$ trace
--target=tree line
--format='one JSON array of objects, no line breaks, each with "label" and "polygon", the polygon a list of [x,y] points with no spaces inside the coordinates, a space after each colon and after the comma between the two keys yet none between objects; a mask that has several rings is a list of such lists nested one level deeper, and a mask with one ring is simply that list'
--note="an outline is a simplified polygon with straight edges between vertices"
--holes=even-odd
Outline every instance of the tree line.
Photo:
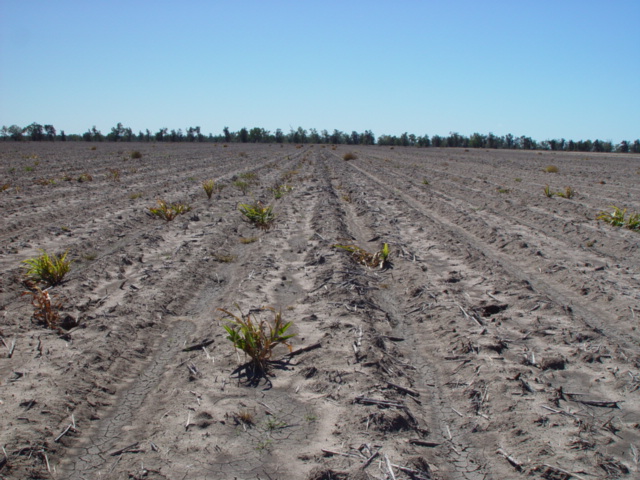
[{"label": "tree line", "polygon": [[467,136],[451,131],[448,136],[432,135],[417,136],[406,132],[399,136],[391,135],[382,135],[377,138],[369,129],[361,133],[354,131],[349,133],[334,129],[332,133],[327,130],[306,129],[299,127],[286,133],[279,128],[272,132],[259,127],[248,129],[244,127],[234,133],[225,126],[219,135],[204,135],[199,126],[175,129],[162,128],[153,133],[148,129],[134,133],[132,129],[119,122],[109,133],[104,134],[94,126],[81,134],[66,134],[63,129],[58,133],[54,126],[49,124],[42,125],[35,122],[25,127],[15,125],[3,126],[0,130],[0,140],[5,141],[76,141],[99,142],[105,141],[124,142],[181,142],[264,143],[326,144],[438,147],[535,150],[594,152],[640,153],[640,140],[630,141],[624,140],[617,144],[601,140],[580,140],[552,139],[538,141],[526,136],[483,134],[477,133]]}]

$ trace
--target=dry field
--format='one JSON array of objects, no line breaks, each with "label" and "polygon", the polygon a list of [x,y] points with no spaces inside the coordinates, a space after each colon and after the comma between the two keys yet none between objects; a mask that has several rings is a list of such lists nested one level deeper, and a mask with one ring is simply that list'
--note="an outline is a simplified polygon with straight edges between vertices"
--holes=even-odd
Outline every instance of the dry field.
[{"label": "dry field", "polygon": [[[640,213],[640,158],[633,155],[337,146],[161,144],[70,144],[0,143],[0,261],[0,479],[515,479],[519,478],[570,479],[639,478],[640,435],[640,233],[595,220],[599,212],[613,205]],[[276,349],[270,377],[250,378],[242,367],[247,359],[227,340],[221,308],[244,311],[272,305],[293,325],[292,354],[283,346]],[[50,253],[68,252],[73,262],[64,282],[49,291],[61,303],[64,328],[54,331],[36,323],[27,291],[24,260],[36,257],[41,248]],[[269,231],[258,230],[243,220],[237,205],[256,199],[273,205],[278,219]],[[333,244],[355,244],[373,253],[389,243],[392,263],[385,269],[363,267]],[[158,199],[189,204],[191,211],[167,222],[148,213]],[[201,183],[209,178],[224,186],[208,200]],[[545,197],[545,185],[556,191],[575,188],[574,198]],[[272,189],[277,183],[294,187],[276,200]]]}]

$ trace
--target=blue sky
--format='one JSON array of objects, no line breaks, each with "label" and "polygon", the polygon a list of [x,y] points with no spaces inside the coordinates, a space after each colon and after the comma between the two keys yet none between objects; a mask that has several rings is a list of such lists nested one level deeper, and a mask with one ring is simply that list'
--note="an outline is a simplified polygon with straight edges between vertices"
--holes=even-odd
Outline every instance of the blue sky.
[{"label": "blue sky", "polygon": [[485,133],[526,135],[538,140],[553,138],[619,140],[640,138],[640,0],[494,1],[488,0],[414,1],[273,1],[265,0],[223,1],[34,1],[0,0],[0,125],[49,123],[69,133],[82,133],[95,124],[105,134],[119,122],[135,130],[200,126],[203,133],[219,134],[225,125],[233,131],[257,126],[270,130],[301,127],[398,135],[404,132],[433,135]]}]

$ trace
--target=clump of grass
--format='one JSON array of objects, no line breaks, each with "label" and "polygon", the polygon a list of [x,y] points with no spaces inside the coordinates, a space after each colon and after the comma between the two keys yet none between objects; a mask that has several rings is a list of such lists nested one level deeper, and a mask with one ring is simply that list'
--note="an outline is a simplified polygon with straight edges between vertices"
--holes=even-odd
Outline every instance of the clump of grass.
[{"label": "clump of grass", "polygon": [[241,180],[238,179],[233,182],[233,186],[234,186],[238,189],[245,195],[248,193],[250,186],[248,182]]},{"label": "clump of grass", "polygon": [[560,191],[554,193],[558,196],[565,198],[570,199],[574,197],[576,192],[575,191],[572,187],[568,186],[567,185],[564,192]]},{"label": "clump of grass", "polygon": [[11,184],[7,183],[0,185],[0,192],[3,192],[10,189],[11,188]]},{"label": "clump of grass", "polygon": [[203,182],[202,186],[206,194],[208,199],[210,200],[214,191],[216,185],[214,179],[210,179]]},{"label": "clump of grass", "polygon": [[251,204],[240,204],[238,208],[247,221],[253,224],[254,226],[263,230],[268,230],[272,225],[276,218],[273,212],[273,207],[269,205],[264,205],[261,201],[257,201]]},{"label": "clump of grass", "polygon": [[39,323],[51,329],[55,330],[59,328],[59,324],[60,316],[59,311],[63,308],[63,304],[60,300],[55,301],[52,299],[48,291],[36,287],[34,291],[29,291],[23,292],[23,295],[31,295],[31,302],[34,308],[33,318]]},{"label": "clump of grass", "polygon": [[78,178],[78,182],[81,183],[86,182],[93,181],[93,178],[91,174],[87,173],[82,173]]},{"label": "clump of grass", "polygon": [[283,184],[278,184],[272,188],[271,189],[275,199],[280,199],[287,193],[291,192],[293,189],[293,187],[289,185]]},{"label": "clump of grass", "polygon": [[511,190],[510,188],[502,187],[497,187],[496,190],[498,193],[503,194],[507,194],[511,192]]},{"label": "clump of grass", "polygon": [[131,159],[138,159],[142,158],[143,155],[142,154],[140,151],[134,150],[136,151],[132,151],[130,155]]},{"label": "clump of grass", "polygon": [[240,241],[241,244],[250,244],[256,242],[258,239],[258,237],[241,237],[239,241]]},{"label": "clump of grass", "polygon": [[141,192],[134,192],[136,193],[132,193],[129,195],[129,199],[134,200],[142,197],[143,195],[143,193]]},{"label": "clump of grass", "polygon": [[423,177],[422,184],[424,185],[428,185],[430,184],[426,177],[424,179]]},{"label": "clump of grass", "polygon": [[342,249],[350,253],[352,259],[358,263],[371,268],[378,268],[382,269],[389,266],[389,262],[390,252],[388,244],[384,243],[381,249],[377,252],[371,253],[355,245],[344,245],[336,244],[332,247]]},{"label": "clump of grass", "polygon": [[32,166],[27,166],[23,169],[27,172],[31,172],[34,171],[34,167]]},{"label": "clump of grass", "polygon": [[189,212],[191,209],[190,205],[177,203],[169,204],[163,200],[157,200],[158,207],[148,207],[151,214],[167,221],[171,221],[172,220],[179,215]]},{"label": "clump of grass", "polygon": [[91,148],[90,146],[90,150],[94,151],[98,149],[97,148],[96,146],[92,146]]},{"label": "clump of grass", "polygon": [[558,167],[554,165],[549,165],[542,170],[546,172],[547,173],[558,173],[559,171]]},{"label": "clump of grass", "polygon": [[358,158],[356,154],[352,152],[348,152],[343,155],[343,160],[347,161],[356,159]]},{"label": "clump of grass", "polygon": [[522,178],[518,177],[516,177],[515,180],[515,182],[522,182]]},{"label": "clump of grass", "polygon": [[[273,308],[267,307],[251,311],[245,315],[238,306],[239,316],[224,309],[217,309],[228,315],[227,324],[222,326],[228,334],[227,339],[232,342],[235,348],[244,352],[249,358],[255,374],[268,374],[269,362],[275,348],[280,345],[286,345],[291,352],[291,346],[287,341],[295,335],[287,333],[292,324],[283,320],[281,312],[277,311]],[[270,312],[274,315],[272,320],[268,321],[255,315],[263,312]]]},{"label": "clump of grass", "polygon": [[71,261],[67,259],[68,251],[59,256],[47,254],[44,250],[41,250],[41,255],[37,257],[29,259],[23,261],[27,266],[26,276],[35,281],[44,283],[51,286],[61,283],[64,277],[70,270]]},{"label": "clump of grass", "polygon": [[549,185],[546,185],[544,189],[544,193],[547,198],[552,198],[555,194],[556,193],[552,191]]},{"label": "clump of grass", "polygon": [[121,177],[121,170],[114,168],[110,168],[107,177],[114,181],[119,182]]},{"label": "clump of grass", "polygon": [[245,409],[237,412],[233,415],[234,420],[239,424],[240,424],[244,427],[251,427],[255,425],[255,420],[254,413],[249,410]]},{"label": "clump of grass", "polygon": [[39,185],[45,186],[50,185],[55,185],[56,183],[55,179],[53,178],[48,179],[46,178],[42,178],[35,180],[35,183]]},{"label": "clump of grass", "polygon": [[610,207],[614,210],[611,212],[600,212],[596,218],[617,227],[624,227],[634,231],[640,231],[640,213],[630,213],[628,218],[626,217],[627,209],[622,209],[614,205]]}]

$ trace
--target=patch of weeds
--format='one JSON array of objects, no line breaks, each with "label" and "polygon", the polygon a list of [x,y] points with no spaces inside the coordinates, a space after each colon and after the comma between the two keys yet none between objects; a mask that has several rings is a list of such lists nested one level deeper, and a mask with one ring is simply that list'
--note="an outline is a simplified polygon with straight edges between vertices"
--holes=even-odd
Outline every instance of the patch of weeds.
[{"label": "patch of weeds", "polygon": [[559,191],[554,194],[563,198],[570,199],[574,197],[576,192],[575,191],[572,187],[568,186],[567,185],[564,192],[560,191]]},{"label": "patch of weeds", "polygon": [[287,427],[288,425],[285,421],[281,420],[274,416],[270,416],[265,423],[265,430],[270,431],[278,430]]},{"label": "patch of weeds", "polygon": [[256,449],[259,453],[263,451],[268,450],[272,447],[273,439],[269,438],[261,441],[257,444]]},{"label": "patch of weeds", "polygon": [[246,195],[249,191],[250,185],[248,182],[241,180],[236,180],[232,183],[234,187],[235,187],[242,192],[242,194]]},{"label": "patch of weeds", "polygon": [[240,204],[238,208],[247,221],[253,224],[254,226],[263,230],[268,230],[272,225],[276,218],[273,212],[273,207],[269,205],[265,206],[261,201],[257,201],[251,204]]},{"label": "patch of weeds", "polygon": [[559,171],[558,167],[554,165],[549,165],[543,169],[544,172],[549,173],[558,173]]},{"label": "patch of weeds", "polygon": [[382,269],[389,266],[389,262],[390,252],[388,244],[384,243],[382,248],[378,252],[370,253],[360,247],[353,245],[344,245],[336,244],[332,247],[342,249],[350,253],[353,260],[362,265],[372,268],[378,268]]},{"label": "patch of weeds", "polygon": [[46,178],[42,178],[35,180],[35,183],[42,186],[55,185],[56,183],[55,179],[53,178],[48,179]]},{"label": "patch of weeds", "polygon": [[80,183],[93,181],[93,178],[91,174],[87,173],[83,173],[78,177],[77,181]]},{"label": "patch of weeds", "polygon": [[239,241],[240,241],[241,244],[250,244],[256,242],[258,239],[258,237],[241,237]]},{"label": "patch of weeds", "polygon": [[304,420],[310,423],[314,422],[318,420],[318,417],[315,415],[311,414],[307,414],[306,416],[305,414]]},{"label": "patch of weeds", "polygon": [[430,184],[426,177],[422,179],[422,184],[424,185],[428,185]]},{"label": "patch of weeds", "polygon": [[119,182],[121,177],[121,173],[120,169],[110,168],[107,177],[114,181]]},{"label": "patch of weeds", "polygon": [[227,339],[232,342],[234,348],[242,351],[250,358],[250,362],[254,369],[254,373],[268,374],[269,363],[274,349],[280,345],[286,345],[291,352],[291,346],[287,341],[295,335],[287,333],[293,322],[284,322],[281,313],[270,307],[258,308],[257,313],[268,312],[273,313],[273,320],[269,321],[256,316],[256,310],[252,310],[248,314],[244,315],[237,305],[239,312],[238,316],[224,309],[217,309],[229,316],[226,320],[227,324],[222,326],[228,334]]},{"label": "patch of weeds", "polygon": [[44,283],[51,286],[61,283],[64,277],[70,270],[71,261],[67,259],[68,251],[59,256],[47,254],[44,250],[41,250],[41,255],[37,257],[29,259],[23,261],[27,266],[26,276],[35,281]]},{"label": "patch of weeds", "polygon": [[544,195],[548,198],[552,198],[555,194],[556,193],[552,191],[549,185],[546,185],[544,189]]},{"label": "patch of weeds", "polygon": [[206,194],[208,199],[210,200],[214,191],[215,187],[215,182],[212,178],[203,182],[202,186]]},{"label": "patch of weeds", "polygon": [[34,171],[34,167],[32,166],[27,166],[23,169],[27,172],[32,172]]},{"label": "patch of weeds", "polygon": [[259,184],[259,181],[256,173],[254,172],[245,172],[241,174],[240,173],[239,178],[240,178],[247,182],[254,184]]},{"label": "patch of weeds", "polygon": [[233,417],[236,422],[237,423],[247,427],[251,427],[255,425],[255,420],[254,413],[249,410],[245,409],[233,414]]},{"label": "patch of weeds", "polygon": [[590,248],[594,246],[596,242],[596,240],[590,240],[585,243],[586,248],[587,247]]},{"label": "patch of weeds", "polygon": [[151,214],[167,221],[173,220],[177,216],[189,212],[191,209],[190,205],[177,203],[169,204],[163,200],[157,200],[158,207],[148,207]]},{"label": "patch of weeds", "polygon": [[352,152],[348,152],[343,155],[343,160],[347,161],[356,159],[358,158],[356,154]]},{"label": "patch of weeds", "polygon": [[131,152],[130,157],[132,159],[138,159],[142,158],[143,154],[139,151],[136,150]]},{"label": "patch of weeds", "polygon": [[507,194],[511,192],[511,190],[510,188],[502,187],[497,187],[496,189],[497,193],[503,194]]},{"label": "patch of weeds", "polygon": [[143,195],[143,193],[141,192],[134,192],[136,193],[132,193],[129,195],[129,199],[134,200],[142,197]]},{"label": "patch of weeds", "polygon": [[33,318],[37,321],[36,322],[45,326],[50,329],[56,330],[59,328],[60,318],[59,311],[63,308],[63,304],[61,301],[52,299],[48,291],[44,290],[44,291],[36,287],[34,291],[29,291],[23,292],[23,295],[31,295],[31,302],[34,308]]},{"label": "patch of weeds", "polygon": [[247,158],[248,156],[246,152],[239,152],[239,157],[243,158]]},{"label": "patch of weeds", "polygon": [[0,185],[0,192],[3,192],[10,189],[11,188],[11,184],[7,183]]},{"label": "patch of weeds", "polygon": [[272,188],[271,189],[275,199],[280,199],[286,194],[292,191],[293,187],[289,185],[282,184],[278,184]]},{"label": "patch of weeds", "polygon": [[624,227],[634,231],[640,231],[640,213],[630,213],[628,218],[626,217],[627,209],[622,209],[616,206],[610,206],[614,210],[611,212],[602,212],[597,216],[597,220],[601,220],[614,226]]},{"label": "patch of weeds", "polygon": [[515,182],[522,182],[522,178],[518,177],[516,179],[515,177]]},{"label": "patch of weeds", "polygon": [[95,252],[88,252],[82,256],[83,259],[87,261],[94,261],[97,257],[97,253]]},{"label": "patch of weeds", "polygon": [[74,177],[69,174],[65,174],[64,176],[63,174],[62,180],[68,182],[73,181]]},{"label": "patch of weeds", "polygon": [[352,201],[352,196],[351,198],[350,194],[343,194],[341,199],[348,203],[351,203]]},{"label": "patch of weeds", "polygon": [[97,148],[96,146],[92,146],[91,148],[90,146],[90,150],[94,151],[98,149]]}]

